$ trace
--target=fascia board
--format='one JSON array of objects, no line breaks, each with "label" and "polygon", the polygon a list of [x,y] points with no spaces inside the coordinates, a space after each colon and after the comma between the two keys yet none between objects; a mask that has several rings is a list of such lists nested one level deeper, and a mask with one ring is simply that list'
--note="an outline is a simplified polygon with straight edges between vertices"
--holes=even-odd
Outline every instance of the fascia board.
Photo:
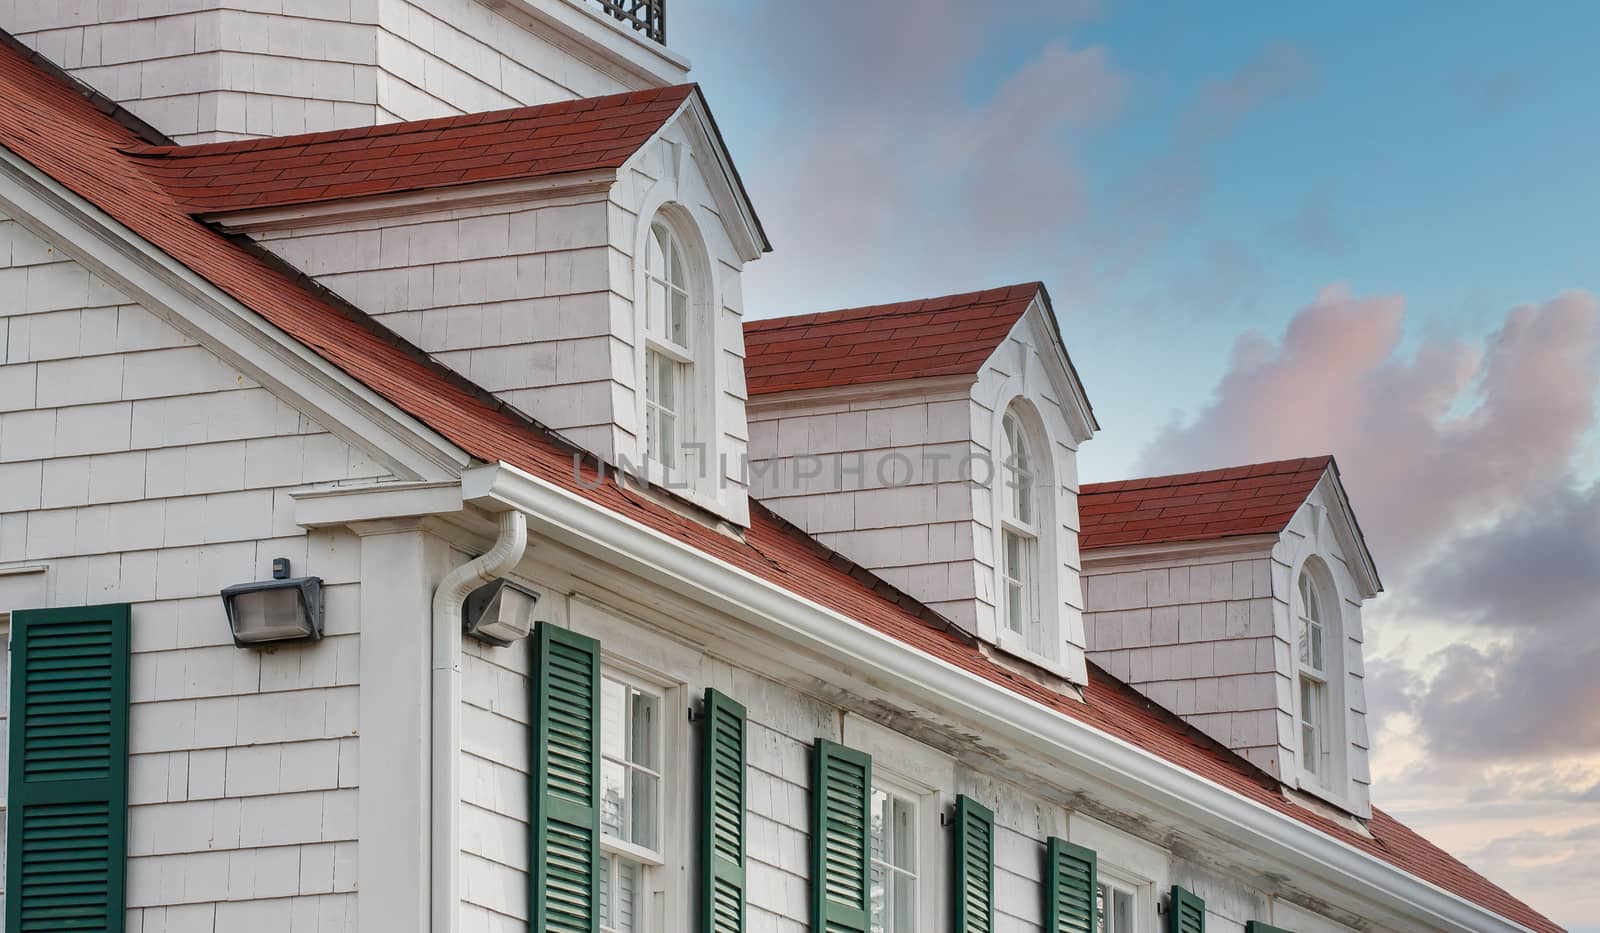
[{"label": "fascia board", "polygon": [[1053,760],[1056,764],[1124,789],[1218,837],[1234,840],[1286,866],[1330,881],[1403,916],[1458,933],[1529,933],[1526,928],[1259,803],[1250,800],[1145,751],[925,653],[512,466],[502,463],[469,469],[462,476],[464,499],[484,508],[521,509],[542,535],[728,614],[852,670],[865,671],[897,694],[973,718],[992,734]]},{"label": "fascia board", "polygon": [[461,449],[302,344],[162,250],[131,231],[11,151],[0,146],[0,209],[107,281],[132,300],[161,317],[343,439],[373,453],[386,467],[405,480],[443,480],[455,476],[472,459]]}]

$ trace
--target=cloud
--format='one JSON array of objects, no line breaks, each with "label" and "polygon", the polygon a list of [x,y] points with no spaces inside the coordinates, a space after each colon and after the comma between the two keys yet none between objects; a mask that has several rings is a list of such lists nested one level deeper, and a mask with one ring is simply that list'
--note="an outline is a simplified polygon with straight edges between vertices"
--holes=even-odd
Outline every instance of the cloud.
[{"label": "cloud", "polygon": [[[1083,141],[1122,111],[1127,82],[1105,49],[1073,40],[1071,29],[1094,11],[1092,3],[1027,0],[1000,8],[972,0],[931,0],[916,6],[831,0],[799,4],[768,1],[706,7],[681,29],[717,51],[704,78],[714,107],[724,88],[774,105],[741,123],[744,139],[757,141],[757,153],[740,155],[745,178],[779,252],[748,270],[745,283],[751,311],[759,315],[914,296],[881,290],[914,274],[927,294],[1039,276],[1045,242],[1062,240],[1064,229],[1081,218],[1084,197],[1077,154]],[[1023,32],[1040,38],[1022,57],[1009,53]]]},{"label": "cloud", "polygon": [[[1281,41],[1269,43],[1231,74],[1202,86],[1175,120],[1165,145],[1144,164],[1135,166],[1124,185],[1108,194],[1096,213],[1115,221],[1077,232],[1067,264],[1074,288],[1081,292],[1114,287],[1143,268],[1189,220],[1199,214],[1214,186],[1209,161],[1211,150],[1236,130],[1252,114],[1278,104],[1309,87],[1315,81],[1315,69],[1309,56],[1296,46]],[[1157,290],[1155,301],[1163,301],[1173,286]]]},{"label": "cloud", "polygon": [[1419,563],[1465,521],[1498,515],[1507,505],[1560,484],[1584,432],[1594,423],[1594,397],[1600,374],[1600,305],[1592,294],[1571,290],[1542,304],[1514,308],[1480,349],[1444,334],[1422,339],[1408,355],[1401,352],[1405,306],[1399,296],[1358,297],[1335,285],[1295,315],[1280,339],[1252,332],[1240,337],[1213,399],[1190,422],[1169,424],[1144,451],[1140,466],[1147,471],[1185,470],[1328,452],[1337,454],[1365,531],[1381,565],[1394,576]]},{"label": "cloud", "polygon": [[1228,78],[1207,84],[1179,124],[1180,139],[1190,146],[1199,141],[1213,140],[1231,133],[1245,116],[1267,104],[1304,89],[1314,79],[1314,69],[1308,56],[1296,46],[1280,41],[1267,44],[1259,54]]},{"label": "cloud", "polygon": [[1324,256],[1338,255],[1347,252],[1351,244],[1351,234],[1340,224],[1334,200],[1328,192],[1313,192],[1302,197],[1292,213],[1270,227],[1268,234],[1273,240],[1293,247],[1305,253]]}]

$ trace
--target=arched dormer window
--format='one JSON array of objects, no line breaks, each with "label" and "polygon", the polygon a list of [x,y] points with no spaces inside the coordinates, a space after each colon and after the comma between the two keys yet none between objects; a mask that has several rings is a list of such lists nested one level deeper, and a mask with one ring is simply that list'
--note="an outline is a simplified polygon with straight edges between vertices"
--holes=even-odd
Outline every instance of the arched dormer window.
[{"label": "arched dormer window", "polygon": [[1343,741],[1342,640],[1338,599],[1326,577],[1325,568],[1314,557],[1302,567],[1297,581],[1295,645],[1296,676],[1295,699],[1302,776],[1315,786],[1338,793],[1342,792]]},{"label": "arched dormer window", "polygon": [[1053,565],[1051,498],[1040,494],[1041,478],[1050,476],[1048,458],[1042,445],[1035,442],[1024,413],[1014,404],[1002,415],[996,495],[998,502],[999,546],[998,565],[1000,584],[998,606],[1000,644],[1009,650],[1054,661],[1058,656],[1052,579],[1043,572]]},{"label": "arched dormer window", "polygon": [[646,242],[644,270],[645,370],[645,447],[647,458],[671,472],[681,468],[685,441],[693,438],[694,393],[693,306],[687,258],[681,239],[665,219],[653,221]]}]

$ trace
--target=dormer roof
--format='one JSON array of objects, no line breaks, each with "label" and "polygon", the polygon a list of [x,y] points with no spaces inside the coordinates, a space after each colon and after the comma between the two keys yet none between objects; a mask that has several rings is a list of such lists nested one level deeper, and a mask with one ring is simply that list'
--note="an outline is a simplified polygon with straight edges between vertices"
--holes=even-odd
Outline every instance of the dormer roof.
[{"label": "dormer roof", "polygon": [[686,106],[697,109],[736,204],[732,209],[747,220],[753,248],[757,253],[771,249],[697,84],[682,85],[479,113],[281,137],[179,146],[132,144],[121,151],[190,214],[214,215],[321,204],[335,201],[433,191],[487,183],[570,178],[615,173]]},{"label": "dormer roof", "polygon": [[745,322],[744,329],[746,352],[746,385],[751,396],[802,389],[834,388],[936,376],[975,375],[1043,290],[1042,283],[1034,282],[947,296]]},{"label": "dormer roof", "polygon": [[1382,591],[1376,569],[1341,484],[1337,464],[1330,454],[1192,472],[1082,485],[1079,496],[1080,547],[1085,551],[1123,546],[1180,544],[1249,536],[1281,534],[1318,486],[1329,482],[1349,543],[1355,546],[1368,591]]}]

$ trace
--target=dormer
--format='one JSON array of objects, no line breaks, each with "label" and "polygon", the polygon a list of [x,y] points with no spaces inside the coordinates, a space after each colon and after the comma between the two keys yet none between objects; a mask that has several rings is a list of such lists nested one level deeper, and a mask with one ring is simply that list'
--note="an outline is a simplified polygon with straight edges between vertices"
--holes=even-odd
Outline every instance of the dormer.
[{"label": "dormer", "polygon": [[1098,427],[1064,347],[1046,291],[1037,283],[932,299],[751,322],[745,325],[751,494],[823,543],[929,606],[993,649],[1081,685],[1086,674],[1077,539],[1077,449]]},{"label": "dormer", "polygon": [[242,234],[485,390],[603,460],[740,526],[749,520],[743,463],[746,448],[741,329],[741,269],[769,248],[698,88],[683,86],[541,106],[347,131],[222,144],[143,148],[138,152],[148,175],[192,213],[229,232]]},{"label": "dormer", "polygon": [[1080,502],[1089,659],[1241,754],[1291,788],[1365,819],[1370,816],[1369,738],[1365,713],[1362,608],[1382,587],[1331,456],[1083,486]]}]

